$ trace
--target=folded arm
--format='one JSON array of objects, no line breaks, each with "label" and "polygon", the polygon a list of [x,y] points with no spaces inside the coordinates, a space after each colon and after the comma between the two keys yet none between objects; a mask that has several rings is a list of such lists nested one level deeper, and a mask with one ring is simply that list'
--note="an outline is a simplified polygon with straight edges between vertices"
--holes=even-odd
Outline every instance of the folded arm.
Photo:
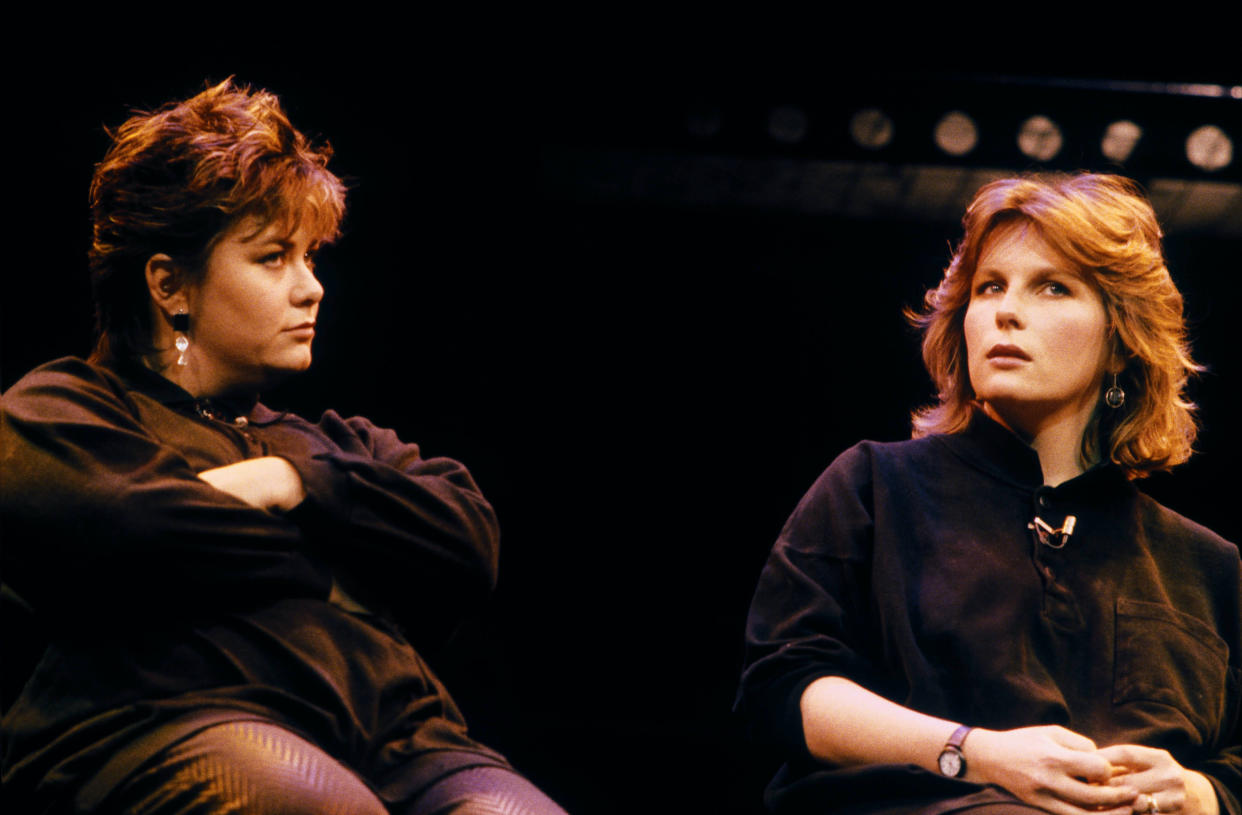
[{"label": "folded arm", "polygon": [[331,576],[306,558],[300,529],[278,515],[252,506],[200,479],[185,457],[145,429],[118,384],[83,363],[72,369],[36,372],[6,394],[0,407],[0,440],[3,451],[0,508],[6,543],[4,549],[5,581],[43,612],[88,601],[107,603],[109,608],[157,601],[183,605],[210,598],[212,604],[245,603],[286,595],[326,596]]},{"label": "folded arm", "polygon": [[442,637],[464,613],[484,599],[495,585],[498,563],[499,531],[495,513],[463,465],[447,458],[423,458],[417,445],[401,442],[396,434],[357,417],[346,420],[329,411],[316,426],[296,419],[269,428],[274,450],[289,460],[302,482],[306,498],[287,516],[306,530],[309,542],[325,553],[350,581],[349,589],[365,602],[392,611],[430,636]]}]

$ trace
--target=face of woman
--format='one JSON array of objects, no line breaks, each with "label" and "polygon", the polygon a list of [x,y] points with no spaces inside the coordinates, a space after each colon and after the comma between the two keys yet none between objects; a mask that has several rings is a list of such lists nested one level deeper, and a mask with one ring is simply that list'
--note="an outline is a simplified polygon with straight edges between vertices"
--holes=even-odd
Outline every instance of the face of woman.
[{"label": "face of woman", "polygon": [[1054,421],[1075,421],[1084,429],[1099,400],[1102,379],[1110,361],[1109,325],[1101,295],[1041,237],[1035,228],[1018,224],[998,230],[986,240],[972,281],[972,295],[965,315],[964,330],[970,380],[976,396],[1013,428],[1032,437]]},{"label": "face of woman", "polygon": [[313,257],[318,242],[305,223],[290,235],[275,222],[255,233],[255,222],[243,222],[224,234],[209,254],[202,282],[190,287],[187,298],[190,317],[191,362],[199,392],[208,394],[259,388],[287,374],[309,367],[317,313],[324,291],[313,272]]}]

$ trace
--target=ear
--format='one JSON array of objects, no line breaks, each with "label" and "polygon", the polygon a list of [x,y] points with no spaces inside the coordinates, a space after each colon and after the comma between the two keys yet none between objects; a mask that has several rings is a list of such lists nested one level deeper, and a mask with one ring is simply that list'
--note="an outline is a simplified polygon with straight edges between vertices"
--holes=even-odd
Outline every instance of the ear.
[{"label": "ear", "polygon": [[1110,354],[1105,366],[1105,372],[1108,376],[1115,377],[1120,375],[1126,371],[1130,361],[1134,357],[1125,347],[1118,343],[1114,350]]},{"label": "ear", "polygon": [[149,293],[155,306],[168,317],[181,311],[188,311],[188,299],[184,274],[170,256],[161,253],[150,256],[145,266],[145,277]]},{"label": "ear", "polygon": [[1108,358],[1105,366],[1107,374],[1111,376],[1118,375],[1126,369],[1128,359],[1131,355],[1123,342],[1122,342],[1115,324],[1110,324],[1108,331],[1109,335],[1108,343],[1109,347]]}]

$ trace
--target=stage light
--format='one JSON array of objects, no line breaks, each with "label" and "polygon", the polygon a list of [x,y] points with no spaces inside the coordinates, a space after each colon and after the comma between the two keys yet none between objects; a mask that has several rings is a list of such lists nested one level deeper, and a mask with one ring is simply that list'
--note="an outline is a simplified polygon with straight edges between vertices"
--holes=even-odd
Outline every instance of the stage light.
[{"label": "stage light", "polygon": [[953,111],[944,115],[939,121],[935,127],[933,135],[935,143],[945,152],[954,156],[962,156],[972,151],[978,143],[978,130],[973,119],[962,111]]},{"label": "stage light", "polygon": [[1027,119],[1020,127],[1017,140],[1019,148],[1025,155],[1038,161],[1047,161],[1059,153],[1063,144],[1063,138],[1059,127],[1048,116],[1036,115]]},{"label": "stage light", "polygon": [[800,108],[792,106],[778,106],[770,112],[768,122],[768,133],[776,141],[786,144],[796,144],[805,138],[808,128],[808,119],[806,113]]},{"label": "stage light", "polygon": [[1143,133],[1142,128],[1130,120],[1120,120],[1111,123],[1107,128],[1101,141],[1101,151],[1104,156],[1117,163],[1124,163],[1132,154]]},{"label": "stage light", "polygon": [[1225,132],[1215,125],[1205,125],[1196,129],[1188,136],[1185,146],[1186,154],[1191,163],[1203,170],[1212,171],[1218,170],[1232,163],[1233,149],[1232,141]]},{"label": "stage light", "polygon": [[856,112],[850,120],[849,129],[851,136],[856,144],[866,149],[877,150],[887,146],[893,139],[895,132],[895,127],[892,119],[880,109],[874,108],[867,108]]}]

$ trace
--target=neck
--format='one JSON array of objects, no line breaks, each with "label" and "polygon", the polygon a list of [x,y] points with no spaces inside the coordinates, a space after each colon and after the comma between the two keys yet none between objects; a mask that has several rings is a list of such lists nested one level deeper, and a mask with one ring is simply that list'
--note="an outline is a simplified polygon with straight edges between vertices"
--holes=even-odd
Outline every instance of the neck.
[{"label": "neck", "polygon": [[180,353],[174,349],[170,351],[158,351],[142,357],[143,364],[166,379],[180,387],[196,399],[226,397],[248,393],[248,389],[238,387],[235,383],[221,382],[211,375],[211,369],[203,365],[196,357],[192,347],[186,355],[186,365],[176,363]]},{"label": "neck", "polygon": [[1039,458],[1045,485],[1055,486],[1081,474],[1093,463],[1083,460],[1082,441],[1094,409],[1072,411],[1065,415],[1049,417],[1037,422],[1023,422],[1020,416],[1008,415],[989,403],[984,403],[984,410],[992,418],[1016,434],[1035,450]]}]

